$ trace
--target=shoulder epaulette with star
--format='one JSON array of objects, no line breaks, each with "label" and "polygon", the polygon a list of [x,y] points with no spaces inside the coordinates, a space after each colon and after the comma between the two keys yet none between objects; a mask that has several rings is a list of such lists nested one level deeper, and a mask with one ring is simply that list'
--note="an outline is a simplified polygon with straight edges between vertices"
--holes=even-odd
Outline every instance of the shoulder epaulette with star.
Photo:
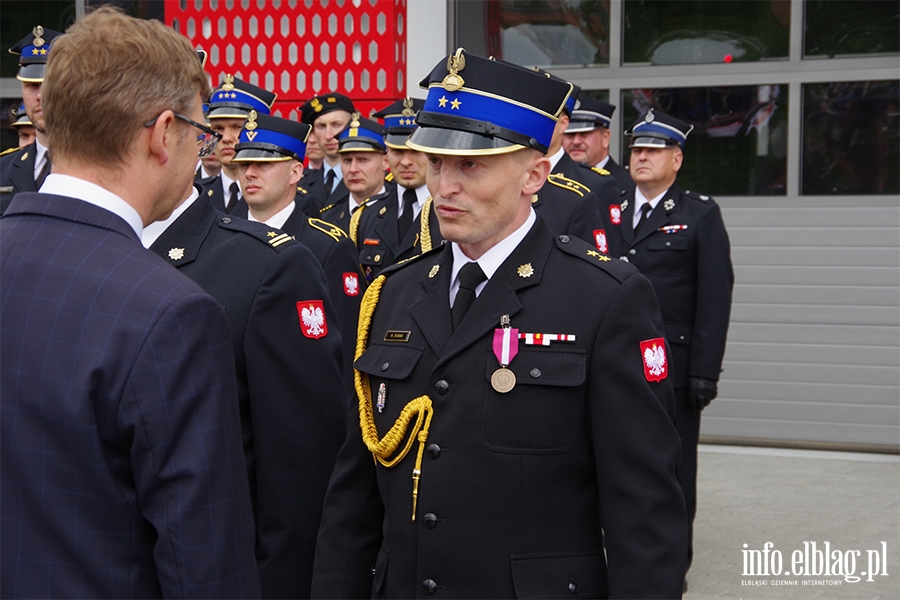
[{"label": "shoulder epaulette with star", "polygon": [[297,192],[305,195],[310,193],[308,191],[308,190],[300,186],[297,186]]},{"label": "shoulder epaulette with star", "polygon": [[387,173],[384,178],[386,182],[393,182],[394,180],[394,174],[392,173]]},{"label": "shoulder epaulette with star", "polygon": [[318,213],[323,214],[329,210],[337,206],[337,203],[332,203],[320,209]]},{"label": "shoulder epaulette with star", "polygon": [[603,176],[607,176],[611,175],[611,172],[605,169],[599,167],[593,166],[595,167],[590,167],[591,170]]},{"label": "shoulder epaulette with star", "polygon": [[295,238],[279,230],[274,230],[268,226],[262,223],[253,222],[240,218],[233,218],[229,216],[222,216],[217,220],[220,227],[234,231],[239,231],[248,235],[264,243],[268,246],[278,251],[298,243]]},{"label": "shoulder epaulette with star", "polygon": [[315,229],[324,233],[333,239],[338,242],[343,238],[348,238],[347,234],[340,228],[335,225],[319,219],[310,217],[308,220],[308,224]]},{"label": "shoulder epaulette with star", "polygon": [[555,236],[556,247],[564,252],[587,262],[607,272],[621,282],[636,272],[636,267],[624,261],[614,259],[598,251],[595,247],[581,239],[566,235]]},{"label": "shoulder epaulette with star", "polygon": [[7,149],[1,152],[0,153],[0,157],[4,156],[20,151],[24,149],[23,147],[15,147]]},{"label": "shoulder epaulette with star", "polygon": [[405,259],[398,262],[387,267],[381,271],[381,274],[387,274],[397,270],[403,268],[424,258],[432,255],[442,250],[445,246],[449,246],[449,244],[441,244],[428,251]]},{"label": "shoulder epaulette with star", "polygon": [[710,196],[697,193],[689,190],[684,190],[683,194],[695,200],[698,200],[704,202],[709,202],[714,200]]},{"label": "shoulder epaulette with star", "polygon": [[565,175],[558,173],[548,175],[548,182],[559,187],[563,188],[578,194],[583,197],[592,190],[580,182],[579,182],[565,176]]}]

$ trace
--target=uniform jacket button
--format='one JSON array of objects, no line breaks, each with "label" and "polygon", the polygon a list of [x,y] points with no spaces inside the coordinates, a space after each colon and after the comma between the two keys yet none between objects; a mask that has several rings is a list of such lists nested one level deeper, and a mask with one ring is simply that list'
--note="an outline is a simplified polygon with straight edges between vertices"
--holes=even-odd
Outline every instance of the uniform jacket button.
[{"label": "uniform jacket button", "polygon": [[435,528],[438,520],[436,516],[432,513],[426,513],[423,518],[423,523],[426,528],[431,529]]},{"label": "uniform jacket button", "polygon": [[445,380],[441,379],[436,382],[434,387],[436,392],[441,395],[445,394],[449,391],[450,387],[449,383]]},{"label": "uniform jacket button", "polygon": [[383,372],[389,369],[390,363],[388,362],[386,362],[381,365],[381,371]]},{"label": "uniform jacket button", "polygon": [[578,586],[574,582],[569,584],[568,588],[570,593],[572,594],[576,594],[578,590]]},{"label": "uniform jacket button", "polygon": [[536,379],[540,377],[541,376],[541,372],[539,368],[533,368],[530,372],[531,377]]},{"label": "uniform jacket button", "polygon": [[426,595],[432,595],[436,592],[437,588],[437,583],[430,579],[426,579],[422,584],[422,589]]},{"label": "uniform jacket button", "polygon": [[433,443],[426,446],[426,453],[429,458],[434,459],[438,458],[442,451],[439,445]]},{"label": "uniform jacket button", "polygon": [[565,235],[561,235],[560,237],[559,235],[559,240],[563,243],[568,243],[570,240],[569,236]]},{"label": "uniform jacket button", "polygon": [[634,255],[638,252],[634,249],[630,249],[629,252],[630,255]]},{"label": "uniform jacket button", "polygon": [[231,218],[229,217],[223,217],[220,221],[224,224],[230,224],[231,222]]}]

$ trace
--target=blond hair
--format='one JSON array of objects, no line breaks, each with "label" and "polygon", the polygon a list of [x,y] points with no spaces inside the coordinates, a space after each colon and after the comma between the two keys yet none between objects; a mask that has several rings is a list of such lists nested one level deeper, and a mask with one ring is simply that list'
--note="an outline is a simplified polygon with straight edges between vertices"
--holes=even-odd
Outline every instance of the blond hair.
[{"label": "blond hair", "polygon": [[132,18],[114,8],[102,7],[86,15],[55,41],[48,59],[42,93],[48,141],[54,155],[72,160],[111,165],[120,165],[144,124],[167,109],[187,115],[194,110],[197,94],[204,98],[209,96],[208,82],[197,55],[186,38],[157,21]]}]

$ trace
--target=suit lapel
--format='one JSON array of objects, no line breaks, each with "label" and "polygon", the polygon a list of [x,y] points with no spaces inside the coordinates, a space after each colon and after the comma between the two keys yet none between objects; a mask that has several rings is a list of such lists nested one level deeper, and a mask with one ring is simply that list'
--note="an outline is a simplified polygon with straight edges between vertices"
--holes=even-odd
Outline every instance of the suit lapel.
[{"label": "suit lapel", "polygon": [[[439,355],[437,367],[449,360],[483,337],[486,333],[500,326],[500,319],[503,314],[512,317],[521,310],[522,306],[518,296],[519,291],[539,283],[554,240],[542,220],[538,219],[532,229],[493,275],[448,341],[443,353]],[[449,277],[444,292],[446,297],[449,293]]]},{"label": "suit lapel", "polygon": [[175,267],[181,267],[195,261],[203,242],[214,225],[217,212],[210,203],[198,198],[192,205],[165,230],[149,248],[158,254]]}]

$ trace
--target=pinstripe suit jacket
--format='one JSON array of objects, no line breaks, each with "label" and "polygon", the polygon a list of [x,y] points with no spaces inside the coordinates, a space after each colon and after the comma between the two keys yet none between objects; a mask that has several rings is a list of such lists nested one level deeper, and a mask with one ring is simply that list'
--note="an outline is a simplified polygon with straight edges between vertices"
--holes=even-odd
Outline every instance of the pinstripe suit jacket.
[{"label": "pinstripe suit jacket", "polygon": [[260,593],[253,546],[254,530],[243,458],[229,329],[222,308],[200,288],[142,247],[133,230],[117,215],[75,198],[26,192],[15,198],[0,223],[0,514],[0,596],[5,597],[254,597]]}]

